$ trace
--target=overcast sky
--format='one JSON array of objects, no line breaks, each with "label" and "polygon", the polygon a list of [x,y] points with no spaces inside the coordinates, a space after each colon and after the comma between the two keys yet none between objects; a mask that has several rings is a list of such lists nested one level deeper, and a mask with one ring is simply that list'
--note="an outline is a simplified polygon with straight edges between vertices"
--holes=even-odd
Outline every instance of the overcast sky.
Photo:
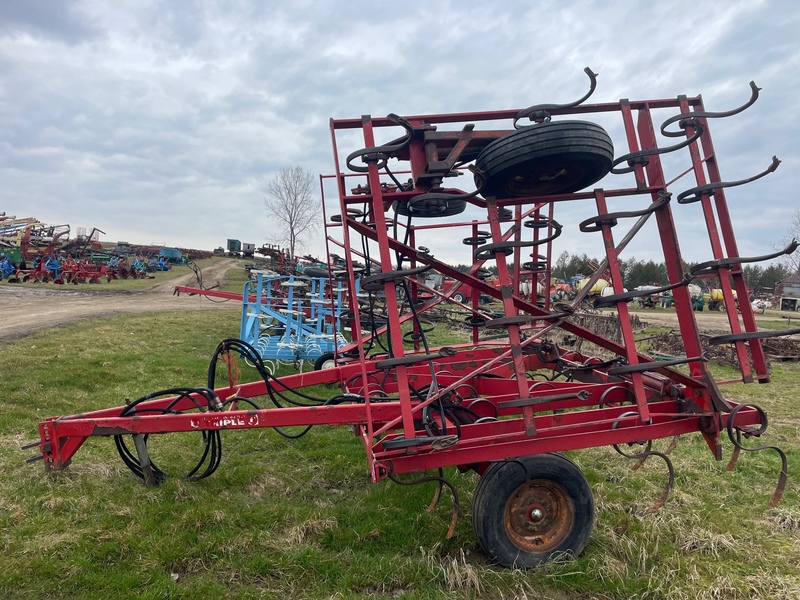
[{"label": "overcast sky", "polygon": [[[232,237],[259,245],[278,235],[262,207],[268,183],[281,167],[298,165],[317,175],[333,172],[329,118],[516,109],[542,102],[570,102],[587,90],[586,65],[599,74],[597,91],[589,102],[702,95],[708,111],[726,111],[748,100],[750,79],[763,88],[760,99],[742,115],[710,122],[723,180],[743,179],[765,169],[775,154],[784,162],[777,172],[758,182],[727,192],[742,255],[764,254],[786,231],[788,215],[797,208],[800,183],[800,3],[793,0],[616,2],[608,1],[311,2],[292,1],[2,0],[0,4],[0,212],[54,224],[103,229],[102,239],[213,249]],[[685,259],[697,261],[712,259],[698,204],[675,208]],[[600,256],[599,240],[573,226],[590,213],[567,213],[556,218],[568,225],[562,249]],[[625,255],[661,260],[660,250],[646,231]],[[306,247],[313,254],[325,254],[321,234]],[[446,260],[461,261],[448,248],[431,249]]]}]

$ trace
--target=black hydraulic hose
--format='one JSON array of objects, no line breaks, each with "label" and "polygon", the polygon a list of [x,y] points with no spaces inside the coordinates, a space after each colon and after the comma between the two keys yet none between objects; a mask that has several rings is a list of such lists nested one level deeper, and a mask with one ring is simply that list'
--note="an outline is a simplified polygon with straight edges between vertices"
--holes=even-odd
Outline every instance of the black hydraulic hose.
[{"label": "black hydraulic hose", "polygon": [[[149,412],[154,412],[160,414],[183,414],[173,406],[185,399],[190,399],[201,413],[204,409],[216,410],[218,398],[212,390],[205,388],[170,388],[146,395],[125,406],[119,416],[127,416]],[[220,431],[202,431],[201,435],[203,440],[204,450],[196,465],[183,477],[188,480],[195,481],[211,475],[219,465],[222,453]],[[137,476],[144,479],[144,474],[140,464],[138,455],[133,452],[125,442],[123,436],[114,436],[116,448],[124,464]],[[137,408],[142,402],[173,394],[178,394],[176,398],[166,406],[162,408],[149,408],[141,409]],[[157,482],[161,482],[168,477],[168,473],[164,472],[151,458],[150,465]],[[194,395],[202,395],[206,400],[208,405],[204,406],[198,402]],[[208,465],[204,471],[197,476],[197,472],[208,460]],[[145,444],[149,436],[144,436]]]}]

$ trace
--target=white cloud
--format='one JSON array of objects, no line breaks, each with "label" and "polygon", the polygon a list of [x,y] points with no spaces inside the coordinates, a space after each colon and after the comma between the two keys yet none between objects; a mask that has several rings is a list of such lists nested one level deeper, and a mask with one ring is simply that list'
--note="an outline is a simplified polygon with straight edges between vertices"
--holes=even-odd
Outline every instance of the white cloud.
[{"label": "white cloud", "polygon": [[[586,91],[585,65],[601,73],[593,102],[703,94],[707,110],[729,110],[746,100],[750,78],[763,87],[762,98],[742,115],[710,123],[724,179],[741,179],[764,169],[773,153],[785,161],[778,171],[751,188],[759,201],[737,191],[729,194],[742,246],[757,254],[770,251],[769,234],[782,235],[786,214],[796,207],[798,122],[800,46],[796,36],[800,11],[792,2],[616,3],[601,1],[493,4],[475,1],[394,5],[358,1],[346,3],[287,2],[277,7],[252,0],[224,2],[127,2],[0,3],[0,211],[106,230],[106,238],[212,248],[232,237],[259,243],[275,235],[261,207],[268,180],[283,166],[299,164],[313,172],[330,173],[333,167],[328,118],[358,118],[363,114],[415,114],[519,108],[541,102],[570,102]],[[684,255],[691,260],[708,259],[708,238],[691,212],[678,211]],[[599,255],[601,248],[588,235],[564,233],[571,250]],[[643,259],[660,257],[652,243],[635,243],[625,252]],[[460,232],[438,254],[461,257]],[[344,155],[364,145],[356,136],[344,136]],[[622,153],[619,125],[601,116]],[[324,255],[320,234],[308,250]],[[563,219],[575,225],[586,216]]]}]

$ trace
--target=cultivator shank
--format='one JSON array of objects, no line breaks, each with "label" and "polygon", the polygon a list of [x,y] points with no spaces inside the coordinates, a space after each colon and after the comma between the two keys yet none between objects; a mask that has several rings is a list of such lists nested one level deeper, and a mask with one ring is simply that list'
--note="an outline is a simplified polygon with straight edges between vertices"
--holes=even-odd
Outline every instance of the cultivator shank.
[{"label": "cultivator shank", "polygon": [[[501,564],[529,567],[564,551],[581,552],[593,523],[591,492],[577,467],[558,452],[610,445],[639,462],[653,455],[665,461],[670,475],[659,505],[666,499],[674,477],[668,453],[652,451],[652,440],[700,432],[718,461],[723,457],[720,433],[726,432],[738,450],[743,435],[762,435],[767,415],[757,406],[727,402],[708,369],[688,289],[693,273],[683,272],[678,222],[701,215],[708,232],[712,258],[702,266],[719,274],[731,333],[716,342],[731,344],[739,360],[742,382],[768,382],[769,375],[755,322],[747,302],[738,314],[732,292],[746,298],[741,264],[755,259],[739,256],[723,189],[746,181],[722,183],[709,130],[709,120],[735,114],[756,101],[757,87],[743,107],[724,113],[706,112],[701,97],[583,104],[595,88],[595,76],[589,69],[590,92],[578,102],[490,112],[339,120],[330,121],[336,172],[321,178],[328,256],[343,255],[346,268],[328,275],[344,296],[347,314],[327,321],[336,336],[347,325],[352,343],[336,348],[336,368],[274,379],[262,366],[257,335],[247,344],[228,340],[213,355],[239,354],[261,365],[263,381],[216,389],[210,379],[206,388],[158,399],[145,398],[129,407],[45,420],[40,426],[42,459],[49,470],[63,469],[86,438],[93,435],[142,436],[167,432],[316,425],[351,425],[364,446],[372,480],[454,466],[482,474],[473,503],[473,524],[481,545]],[[656,291],[672,291],[685,357],[654,361],[638,347],[627,306],[634,294],[624,289],[619,255],[644,230],[661,244],[670,282]],[[549,294],[555,257],[576,235],[593,235],[605,258],[578,295],[557,303]],[[612,308],[620,328],[614,340],[578,323],[593,287],[602,275],[613,293],[594,299],[594,308]],[[433,345],[431,327],[442,309],[462,320],[471,340],[442,347]],[[343,393],[319,401],[285,402],[288,395],[318,384],[337,384]],[[453,280],[454,285],[441,290],[427,284],[433,273]],[[660,128],[661,136],[681,140],[660,145],[657,112],[669,115]],[[470,174],[473,183],[455,188],[448,182]],[[698,206],[676,206],[670,201],[677,191],[680,199]],[[353,132],[361,135],[363,147],[353,151],[352,147]],[[145,462],[146,445],[138,443],[138,460]],[[784,465],[774,502],[785,484],[785,456]],[[496,267],[496,282],[488,282],[488,267]],[[557,505],[576,516],[562,520]],[[622,134],[613,144],[606,127]],[[623,201],[625,210],[610,210],[610,205]],[[432,479],[454,488],[440,474]],[[276,407],[260,408],[261,397]],[[582,210],[581,223],[569,225]]]}]

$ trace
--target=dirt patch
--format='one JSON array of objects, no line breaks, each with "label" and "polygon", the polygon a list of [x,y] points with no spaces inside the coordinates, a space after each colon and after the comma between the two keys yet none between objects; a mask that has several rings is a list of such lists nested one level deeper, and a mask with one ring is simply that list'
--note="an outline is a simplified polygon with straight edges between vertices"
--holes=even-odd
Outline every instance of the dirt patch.
[{"label": "dirt patch", "polygon": [[[141,292],[100,293],[89,290],[43,290],[25,287],[0,286],[0,341],[23,337],[41,329],[63,326],[70,323],[93,318],[120,314],[177,310],[241,310],[241,303],[236,301],[212,302],[201,296],[190,297],[186,295],[178,296],[173,295],[174,288],[179,285],[191,285],[196,282],[193,272],[178,278],[156,284]],[[229,259],[216,262],[203,269],[203,284],[207,288],[221,282],[226,272],[240,264],[234,260]]]},{"label": "dirt patch", "polygon": [[[722,312],[694,312],[695,318],[700,330],[705,333],[730,333],[730,327],[727,314]],[[653,327],[662,327],[678,329],[678,321],[676,312],[656,312],[640,311],[636,313],[642,321]]]}]

